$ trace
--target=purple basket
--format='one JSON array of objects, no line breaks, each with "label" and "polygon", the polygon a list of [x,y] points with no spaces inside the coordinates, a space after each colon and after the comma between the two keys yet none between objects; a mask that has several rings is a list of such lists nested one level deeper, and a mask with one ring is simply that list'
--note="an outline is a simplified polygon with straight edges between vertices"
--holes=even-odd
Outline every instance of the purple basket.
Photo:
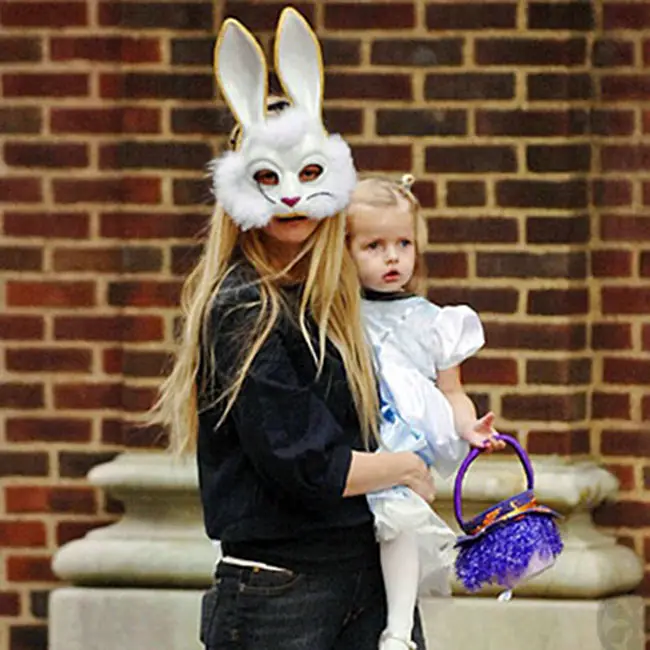
[{"label": "purple basket", "polygon": [[513,437],[498,434],[497,439],[502,440],[514,448],[523,466],[527,480],[526,490],[485,510],[470,520],[464,520],[462,513],[462,483],[471,464],[483,452],[479,448],[472,449],[461,465],[456,477],[454,489],[454,510],[456,518],[464,534],[457,538],[456,546],[459,550],[456,562],[456,575],[468,591],[475,591],[488,584],[497,584],[510,589],[522,581],[552,566],[563,547],[555,519],[559,517],[558,513],[543,505],[538,504],[534,494],[534,472],[526,452]]}]

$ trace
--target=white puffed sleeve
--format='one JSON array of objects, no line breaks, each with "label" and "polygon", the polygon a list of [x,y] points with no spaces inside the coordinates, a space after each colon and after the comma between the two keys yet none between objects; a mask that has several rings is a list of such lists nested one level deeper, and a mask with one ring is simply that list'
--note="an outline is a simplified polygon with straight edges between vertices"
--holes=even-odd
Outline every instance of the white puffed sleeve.
[{"label": "white puffed sleeve", "polygon": [[484,329],[477,313],[466,305],[442,307],[434,318],[430,322],[430,332],[434,366],[438,370],[444,370],[460,364],[465,360],[475,354],[485,343]]}]

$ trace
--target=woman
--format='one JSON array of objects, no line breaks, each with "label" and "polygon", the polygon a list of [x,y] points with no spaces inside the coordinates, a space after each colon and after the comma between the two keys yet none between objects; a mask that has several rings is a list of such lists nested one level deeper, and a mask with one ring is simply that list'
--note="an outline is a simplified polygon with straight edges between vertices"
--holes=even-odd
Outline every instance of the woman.
[{"label": "woman", "polygon": [[[281,110],[266,110],[266,67],[258,44],[237,21],[225,21],[216,46],[218,82],[241,128],[236,149],[218,159],[212,168],[218,204],[201,262],[188,279],[184,295],[185,327],[176,365],[164,386],[157,406],[161,419],[171,424],[172,438],[180,450],[196,443],[205,526],[210,539],[220,540],[224,556],[217,566],[214,587],[204,596],[200,637],[207,649],[376,650],[385,619],[385,598],[373,523],[364,494],[399,484],[406,485],[431,502],[434,486],[423,462],[413,453],[375,454],[371,452],[377,429],[378,399],[372,365],[361,327],[359,288],[355,268],[345,248],[344,210],[356,180],[349,149],[339,136],[326,134],[321,121],[322,71],[319,45],[304,19],[294,9],[284,9],[276,35],[276,69],[293,104]],[[418,624],[414,639],[424,647]]]}]

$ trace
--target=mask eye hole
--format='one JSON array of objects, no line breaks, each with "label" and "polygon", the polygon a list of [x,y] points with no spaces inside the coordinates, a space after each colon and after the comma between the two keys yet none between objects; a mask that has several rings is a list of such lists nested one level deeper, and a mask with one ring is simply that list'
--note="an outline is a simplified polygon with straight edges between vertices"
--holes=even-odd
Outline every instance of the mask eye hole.
[{"label": "mask eye hole", "polygon": [[270,186],[274,186],[279,184],[279,178],[277,173],[269,169],[263,169],[256,172],[253,177],[256,182],[261,185]]},{"label": "mask eye hole", "polygon": [[314,181],[323,173],[323,169],[320,165],[316,164],[309,164],[302,169],[299,174],[299,178],[300,182],[305,183]]}]

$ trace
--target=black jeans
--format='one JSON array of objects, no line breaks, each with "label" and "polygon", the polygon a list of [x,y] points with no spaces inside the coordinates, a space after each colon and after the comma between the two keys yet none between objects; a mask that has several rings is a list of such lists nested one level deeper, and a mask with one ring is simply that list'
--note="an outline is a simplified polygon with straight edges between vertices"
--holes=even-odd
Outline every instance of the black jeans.
[{"label": "black jeans", "polygon": [[[333,572],[322,574],[299,573],[256,569],[220,563],[216,572],[214,586],[203,596],[201,618],[201,640],[207,650],[377,650],[378,640],[386,621],[386,608],[383,581],[379,566],[354,572]],[[420,650],[425,649],[419,616],[416,611],[413,639]]]}]

